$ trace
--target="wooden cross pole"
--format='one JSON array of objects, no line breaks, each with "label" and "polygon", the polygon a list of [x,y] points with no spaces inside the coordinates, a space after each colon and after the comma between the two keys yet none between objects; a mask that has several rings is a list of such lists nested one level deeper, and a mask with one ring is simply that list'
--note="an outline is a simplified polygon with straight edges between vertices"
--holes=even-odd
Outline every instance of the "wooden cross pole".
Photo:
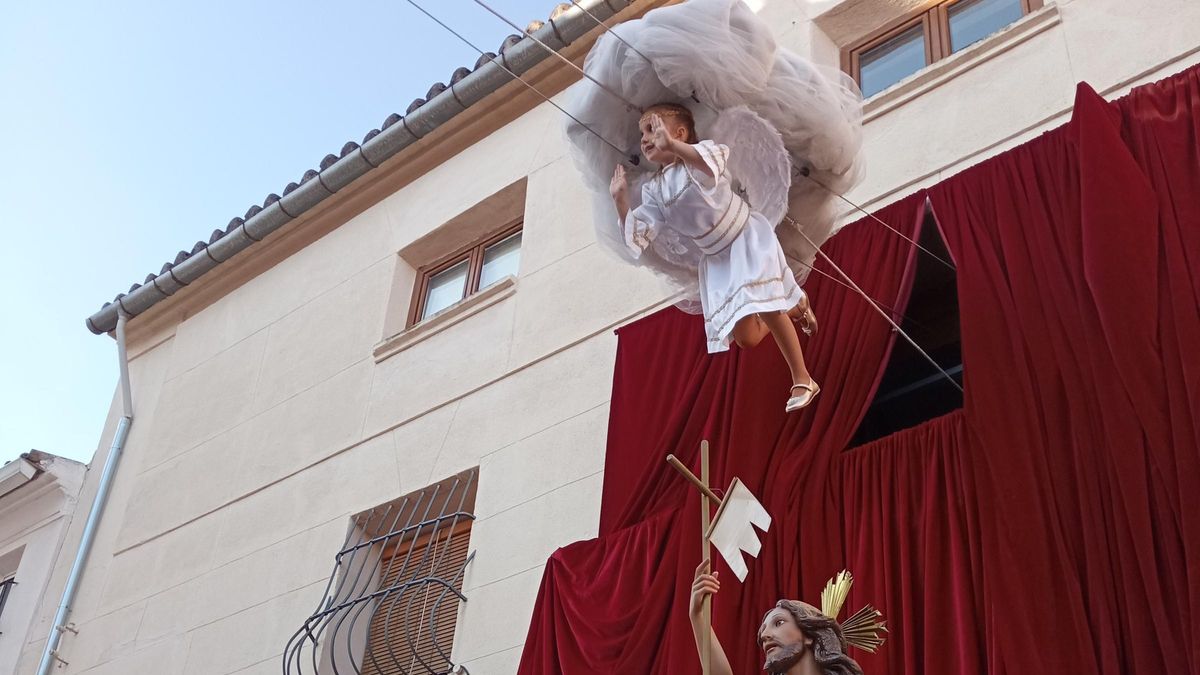
[{"label": "wooden cross pole", "polygon": [[[710,560],[711,549],[709,537],[710,520],[713,506],[720,507],[721,499],[709,488],[709,443],[705,439],[701,443],[701,476],[698,478],[672,454],[667,455],[666,461],[701,491],[701,530],[702,560]],[[703,675],[711,675],[711,596],[705,596],[702,606],[702,622],[700,644],[702,671]],[[711,561],[708,569],[711,571]]]}]

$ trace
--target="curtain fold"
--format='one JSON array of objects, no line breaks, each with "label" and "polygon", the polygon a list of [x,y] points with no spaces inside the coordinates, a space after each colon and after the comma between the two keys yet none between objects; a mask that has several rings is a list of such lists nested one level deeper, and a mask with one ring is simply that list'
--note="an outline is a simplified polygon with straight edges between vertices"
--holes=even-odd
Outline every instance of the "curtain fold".
[{"label": "curtain fold", "polygon": [[[706,353],[700,319],[670,308],[621,329],[614,380],[599,538],[562,547],[548,561],[520,667],[520,673],[666,673],[699,668],[686,608],[691,578],[700,558],[700,505],[696,492],[663,461],[670,452],[695,469],[702,438],[711,441],[712,484],[723,488],[736,475],[761,499],[775,519],[754,571],[743,587],[720,561],[726,583],[714,610],[714,624],[721,635],[745,634],[744,640],[731,640],[726,648],[738,672],[751,672],[762,663],[752,635],[766,607],[781,596],[814,598],[827,578],[841,568],[843,553],[835,492],[829,483],[838,456],[848,443],[874,393],[895,337],[887,324],[859,295],[815,273],[808,285],[822,328],[805,346],[806,360],[823,390],[813,405],[796,415],[783,412],[790,382],[788,370],[772,339],[751,350],[735,350],[713,357]],[[903,308],[910,293],[915,249],[871,220],[849,225],[826,249],[868,294],[891,307]],[[917,238],[925,207],[925,195],[914,195],[877,214],[909,237]],[[811,540],[794,537],[799,531],[814,532]]]},{"label": "curtain fold", "polygon": [[[1027,673],[1200,673],[1200,281],[1200,67],[1108,102],[1080,84],[1072,122],[877,212],[885,220],[916,239],[927,195],[956,264],[966,391],[962,410],[858,448],[845,449],[873,396],[894,341],[889,326],[855,294],[814,273],[808,284],[823,328],[804,350],[823,392],[813,406],[794,416],[781,412],[789,383],[787,369],[773,343],[709,357],[699,319],[669,309],[619,330],[599,537],[557,550],[547,565],[518,672],[526,674],[697,672],[698,661],[685,613],[690,581],[700,555],[698,497],[662,460],[670,452],[695,468],[701,438],[712,442],[715,486],[740,476],[775,519],[744,586],[725,569],[713,620],[738,674],[758,672],[762,661],[752,637],[764,611],[782,596],[815,601],[826,578],[846,566],[857,578],[848,609],[871,601],[889,618],[890,640],[877,655],[856,654],[868,672],[958,675]],[[846,228],[825,249],[871,296],[903,312],[912,282],[915,248],[866,219]]]},{"label": "curtain fold", "polygon": [[986,672],[985,627],[976,619],[982,614],[984,573],[977,492],[970,463],[975,447],[964,413],[960,410],[843,453],[833,478],[840,491],[839,508],[846,540],[846,566],[856,577],[842,619],[866,603],[881,610],[892,629],[887,643],[875,654],[855,655],[867,673],[919,673],[974,674]]},{"label": "curtain fold", "polygon": [[1081,84],[1071,123],[933,187],[929,197],[958,264],[967,416],[980,441],[975,470],[985,522],[983,545],[988,568],[983,619],[990,627],[989,672],[1023,673],[1031,668],[1088,673],[1196,673],[1197,628],[1192,624],[1200,563],[1195,494],[1200,484],[1195,426],[1198,329],[1195,266],[1188,263],[1200,221],[1197,207],[1196,71],[1140,89],[1114,106]]}]

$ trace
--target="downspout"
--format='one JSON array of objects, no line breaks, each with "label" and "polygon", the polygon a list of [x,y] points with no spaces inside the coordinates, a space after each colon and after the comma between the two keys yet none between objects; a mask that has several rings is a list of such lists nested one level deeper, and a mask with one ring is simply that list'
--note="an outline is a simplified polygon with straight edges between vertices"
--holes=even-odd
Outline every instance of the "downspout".
[{"label": "downspout", "polygon": [[37,675],[49,675],[55,661],[67,665],[58,652],[63,632],[76,632],[68,622],[72,606],[109,494],[116,471],[132,422],[133,412],[126,343],[125,326],[128,316],[124,310],[120,308],[115,329],[120,371],[119,376],[123,414],[118,423],[99,483],[67,581],[44,648]]}]

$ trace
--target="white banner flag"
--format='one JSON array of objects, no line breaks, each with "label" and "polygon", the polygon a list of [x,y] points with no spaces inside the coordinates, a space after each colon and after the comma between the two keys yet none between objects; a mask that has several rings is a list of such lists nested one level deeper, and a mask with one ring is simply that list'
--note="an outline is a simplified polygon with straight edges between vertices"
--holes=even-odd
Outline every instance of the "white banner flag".
[{"label": "white banner flag", "polygon": [[748,573],[748,569],[742,555],[743,551],[755,558],[761,550],[761,542],[753,527],[759,527],[765,533],[769,528],[772,521],[771,517],[752,493],[743,485],[739,479],[735,478],[723,500],[709,531],[710,542],[720,553],[728,565],[740,581],[744,581]]}]

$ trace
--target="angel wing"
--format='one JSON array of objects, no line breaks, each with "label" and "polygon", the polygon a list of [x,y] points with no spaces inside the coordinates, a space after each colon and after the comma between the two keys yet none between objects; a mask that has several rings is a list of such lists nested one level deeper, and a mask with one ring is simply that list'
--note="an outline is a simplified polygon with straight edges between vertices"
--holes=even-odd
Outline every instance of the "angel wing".
[{"label": "angel wing", "polygon": [[751,207],[762,215],[773,225],[778,225],[788,211],[788,197],[791,184],[791,161],[781,135],[770,123],[746,106],[737,106],[720,112],[706,135],[714,141],[728,146],[731,150],[727,165],[734,189],[742,191]]}]

